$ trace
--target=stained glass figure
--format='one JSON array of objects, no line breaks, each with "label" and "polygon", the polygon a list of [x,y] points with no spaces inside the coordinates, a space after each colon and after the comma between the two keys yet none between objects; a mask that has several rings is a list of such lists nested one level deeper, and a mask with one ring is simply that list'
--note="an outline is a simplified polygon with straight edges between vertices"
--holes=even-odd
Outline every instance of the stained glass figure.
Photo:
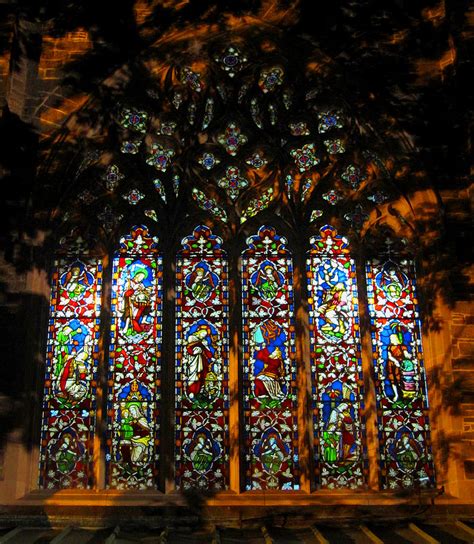
[{"label": "stained glass figure", "polygon": [[323,215],[323,211],[319,209],[314,209],[316,210],[312,210],[310,217],[310,222],[313,222]]},{"label": "stained glass figure", "polygon": [[288,199],[292,201],[295,182],[293,177],[291,174],[287,174],[285,178],[285,187]]},{"label": "stained glass figure", "polygon": [[164,135],[168,136],[172,136],[176,130],[177,126],[177,123],[172,121],[163,121],[161,123],[159,132]]},{"label": "stained glass figure", "polygon": [[159,448],[159,412],[160,390],[162,310],[162,258],[157,248],[158,240],[150,235],[147,226],[141,225],[132,228],[130,234],[121,238],[119,250],[113,262],[109,375],[109,389],[107,401],[107,421],[108,435],[106,457],[106,481],[108,487],[119,489],[148,489],[157,487]]},{"label": "stained glass figure", "polygon": [[178,197],[181,184],[181,179],[179,175],[175,174],[172,178],[173,190],[174,193],[176,198]]},{"label": "stained glass figure", "polygon": [[305,178],[303,182],[301,192],[301,202],[305,202],[310,195],[314,186],[315,186],[315,182],[316,181],[311,178]]},{"label": "stained glass figure", "polygon": [[197,226],[192,235],[182,239],[183,250],[178,252],[176,270],[176,483],[178,488],[187,489],[193,487],[218,490],[227,488],[229,483],[229,449],[228,416],[229,411],[228,368],[229,337],[228,324],[229,315],[228,304],[228,269],[226,253],[221,249],[222,239],[215,236],[207,226]]},{"label": "stained glass figure", "polygon": [[307,264],[307,272],[311,353],[314,447],[316,484],[323,488],[357,488],[363,486],[366,464],[366,453],[364,447],[364,431],[361,413],[363,393],[360,385],[362,381],[356,269],[349,253],[348,240],[338,234],[333,227],[326,225],[320,229],[320,235],[311,238]]},{"label": "stained glass figure", "polygon": [[98,198],[90,191],[86,189],[80,193],[79,193],[78,197],[85,205],[89,205],[93,203]]},{"label": "stained glass figure", "polygon": [[210,96],[206,101],[204,114],[203,117],[201,128],[203,130],[207,129],[210,124],[211,123],[214,116],[214,99]]},{"label": "stained glass figure", "polygon": [[65,258],[55,261],[53,272],[46,363],[41,440],[39,487],[49,489],[72,488],[90,488],[93,482],[92,461],[95,429],[97,366],[101,300],[102,265],[100,260],[89,258],[85,259]]},{"label": "stained glass figure", "polygon": [[382,203],[387,201],[389,197],[388,196],[384,191],[376,191],[376,192],[367,196],[367,199],[373,202],[377,205],[382,204]]},{"label": "stained glass figure", "polygon": [[183,102],[184,98],[182,93],[180,91],[176,91],[173,93],[172,102],[173,106],[178,110]]},{"label": "stained glass figure", "polygon": [[376,386],[376,397],[378,420],[382,487],[386,489],[430,487],[435,485],[433,463],[430,445],[430,427],[428,417],[428,403],[424,370],[418,305],[416,293],[414,262],[403,259],[383,261],[374,260],[367,264],[368,299],[371,323]]},{"label": "stained glass figure", "polygon": [[254,122],[258,128],[263,129],[263,123],[260,112],[260,107],[258,101],[254,96],[251,100],[250,105],[250,110],[252,118]]},{"label": "stained glass figure", "polygon": [[310,131],[308,127],[306,122],[298,122],[296,123],[291,123],[288,125],[292,136],[308,136],[310,135]]},{"label": "stained glass figure", "polygon": [[270,121],[270,123],[273,126],[277,125],[276,124],[278,119],[277,114],[277,110],[274,104],[270,103],[269,105],[268,103],[268,109]]},{"label": "stained glass figure", "polygon": [[163,183],[159,178],[155,178],[153,181],[154,186],[164,203],[168,202],[167,201],[166,195],[166,191]]},{"label": "stained glass figure", "polygon": [[145,211],[144,209],[144,214],[148,217],[152,219],[153,221],[158,222],[158,216],[155,210],[151,209],[146,209]]},{"label": "stained glass figure", "polygon": [[105,231],[108,233],[112,232],[114,229],[120,222],[123,217],[123,215],[114,212],[110,205],[106,205],[102,211],[97,215]]},{"label": "stained glass figure", "polygon": [[298,448],[297,439],[295,336],[293,290],[293,268],[291,254],[286,248],[286,239],[278,235],[273,227],[262,226],[257,234],[247,239],[248,248],[242,253],[243,384],[245,439],[245,486],[247,490],[265,489],[286,490],[299,490]]}]

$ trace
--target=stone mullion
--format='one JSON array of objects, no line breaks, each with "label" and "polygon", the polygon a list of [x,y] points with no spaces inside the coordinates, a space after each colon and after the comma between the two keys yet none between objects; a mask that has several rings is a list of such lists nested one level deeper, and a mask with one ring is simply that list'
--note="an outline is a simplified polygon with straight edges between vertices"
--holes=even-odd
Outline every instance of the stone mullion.
[{"label": "stone mullion", "polygon": [[96,415],[96,432],[94,438],[93,461],[94,487],[101,490],[105,488],[105,458],[107,419],[107,400],[108,384],[107,382],[110,340],[110,306],[111,292],[112,260],[107,256],[102,257],[103,273],[101,299],[101,305],[99,347],[97,374],[96,404],[97,408]]},{"label": "stone mullion", "polygon": [[242,407],[242,384],[241,367],[242,363],[240,350],[241,326],[241,303],[240,276],[238,272],[240,268],[240,258],[234,254],[229,252],[229,297],[228,302],[229,308],[229,431],[230,453],[229,457],[230,483],[230,490],[240,494],[242,487],[241,475],[242,427],[243,418]]},{"label": "stone mullion", "polygon": [[310,352],[309,321],[307,302],[307,292],[305,270],[305,254],[300,246],[299,251],[294,252],[294,294],[296,345],[297,379],[298,396],[297,400],[298,410],[298,438],[300,481],[301,490],[310,493],[313,488],[314,477],[313,472],[312,445],[313,441],[312,420],[312,411],[307,409],[311,404]]},{"label": "stone mullion", "polygon": [[367,484],[370,490],[378,490],[380,487],[380,466],[378,436],[378,430],[374,375],[373,356],[371,337],[371,332],[370,317],[368,308],[366,279],[365,274],[365,259],[355,257],[356,265],[359,306],[360,332],[362,371],[364,383],[363,387],[364,391],[364,408],[361,416],[365,419],[366,432],[367,462],[368,466],[367,471]]}]

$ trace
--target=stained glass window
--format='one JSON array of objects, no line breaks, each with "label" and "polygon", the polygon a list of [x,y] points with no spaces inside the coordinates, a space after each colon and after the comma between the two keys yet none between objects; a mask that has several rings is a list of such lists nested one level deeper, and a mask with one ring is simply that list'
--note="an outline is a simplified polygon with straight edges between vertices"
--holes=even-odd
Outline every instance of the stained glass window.
[{"label": "stained glass window", "polygon": [[52,286],[47,350],[41,438],[39,486],[45,488],[90,488],[93,481],[93,442],[95,427],[97,366],[102,273],[102,265],[100,260],[90,258],[86,259],[64,258],[56,261],[52,275]]},{"label": "stained glass window", "polygon": [[307,261],[307,277],[309,296],[309,327],[310,333],[314,446],[316,481],[319,486],[325,488],[357,488],[363,485],[366,454],[364,449],[363,428],[361,409],[363,404],[357,287],[355,264],[350,256],[348,240],[338,234],[333,227],[326,225],[320,229],[320,235],[311,238],[309,255]]},{"label": "stained glass window", "polygon": [[415,487],[428,487],[434,485],[434,475],[430,445],[430,431],[428,417],[428,403],[423,362],[419,314],[416,293],[414,265],[410,260],[389,260],[383,262],[373,259],[367,266],[368,298],[371,322],[373,350],[375,372],[382,487],[388,489]]},{"label": "stained glass window", "polygon": [[113,262],[112,280],[109,385],[107,404],[107,420],[108,434],[106,460],[107,486],[119,489],[144,489],[157,487],[159,449],[161,349],[162,335],[162,258],[158,250],[158,239],[149,235],[146,225],[132,227],[131,233],[120,239],[120,248]]},{"label": "stained glass window", "polygon": [[228,322],[228,267],[226,253],[221,249],[222,239],[215,236],[207,226],[197,226],[192,235],[183,239],[182,248],[177,257],[176,276],[176,396],[176,485],[181,488],[226,489],[229,483],[229,443],[228,420],[229,409],[228,370],[229,337]]},{"label": "stained glass window", "polygon": [[246,490],[267,489],[294,490],[299,488],[298,447],[297,419],[294,309],[293,286],[293,266],[290,252],[286,248],[286,239],[276,233],[274,227],[262,226],[257,234],[247,239],[248,248],[242,253],[242,294],[243,304],[242,315],[243,381],[245,483]]}]

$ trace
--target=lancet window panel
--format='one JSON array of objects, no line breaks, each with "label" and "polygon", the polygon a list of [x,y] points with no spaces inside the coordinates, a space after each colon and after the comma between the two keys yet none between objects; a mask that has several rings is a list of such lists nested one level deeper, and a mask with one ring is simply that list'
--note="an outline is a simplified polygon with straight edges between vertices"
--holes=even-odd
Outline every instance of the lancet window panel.
[{"label": "lancet window panel", "polygon": [[112,282],[109,375],[109,388],[107,400],[107,425],[108,433],[106,459],[106,478],[108,487],[120,489],[156,489],[159,469],[160,391],[162,330],[163,266],[162,257],[158,249],[158,239],[149,235],[147,226],[141,225],[133,228],[130,234],[120,239],[120,248],[113,261]]},{"label": "lancet window panel", "polygon": [[430,430],[428,414],[428,401],[422,350],[420,320],[416,292],[414,264],[406,259],[389,259],[385,262],[374,259],[367,264],[368,299],[371,322],[376,388],[382,487],[388,489],[419,487],[430,487],[434,485],[434,473],[430,441]]},{"label": "lancet window panel", "polygon": [[228,382],[229,336],[228,275],[227,254],[221,249],[222,239],[214,235],[207,226],[197,226],[192,235],[182,239],[182,249],[178,252],[176,267],[176,375],[175,406],[176,410],[175,451],[176,484],[178,488],[187,489],[192,487],[217,490],[226,489],[229,485],[229,387]]},{"label": "lancet window panel", "polygon": [[53,270],[47,347],[40,454],[39,487],[51,489],[68,488],[91,488],[94,479],[92,461],[95,430],[98,345],[101,307],[102,263],[99,259],[66,257],[55,261]]},{"label": "lancet window panel", "polygon": [[356,271],[354,260],[350,257],[348,240],[338,234],[333,227],[326,225],[320,229],[320,235],[311,238],[307,266],[307,273],[311,354],[314,450],[316,484],[323,488],[358,488],[364,485],[367,466],[364,420],[361,414],[363,403],[360,333]]},{"label": "lancet window panel", "polygon": [[276,233],[274,227],[262,226],[257,234],[247,239],[248,248],[242,253],[242,337],[243,359],[243,382],[245,490],[299,490],[296,370],[295,353],[294,299],[293,288],[293,266],[291,254],[286,248],[286,239]]}]

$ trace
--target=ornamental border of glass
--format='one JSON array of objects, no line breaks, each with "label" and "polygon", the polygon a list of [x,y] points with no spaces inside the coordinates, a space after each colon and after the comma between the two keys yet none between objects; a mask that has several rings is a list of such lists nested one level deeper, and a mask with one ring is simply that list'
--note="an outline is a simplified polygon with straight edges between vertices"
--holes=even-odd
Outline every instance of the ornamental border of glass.
[{"label": "ornamental border of glass", "polygon": [[50,302],[41,434],[39,473],[39,487],[48,489],[69,488],[90,488],[94,479],[92,462],[96,420],[96,394],[98,349],[101,303],[102,265],[101,260],[71,256],[55,260],[52,272],[52,284]]}]

